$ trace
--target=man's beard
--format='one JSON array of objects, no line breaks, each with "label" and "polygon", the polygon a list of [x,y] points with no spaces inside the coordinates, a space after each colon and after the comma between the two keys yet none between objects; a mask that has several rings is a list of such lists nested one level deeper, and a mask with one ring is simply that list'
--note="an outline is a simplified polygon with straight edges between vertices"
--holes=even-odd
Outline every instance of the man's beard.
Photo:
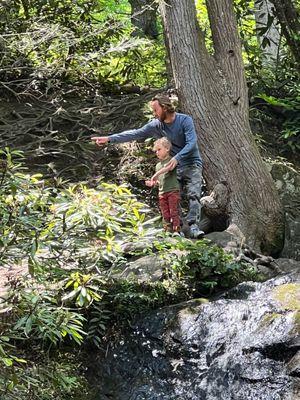
[{"label": "man's beard", "polygon": [[167,112],[165,110],[159,118],[160,122],[164,122],[167,116]]}]

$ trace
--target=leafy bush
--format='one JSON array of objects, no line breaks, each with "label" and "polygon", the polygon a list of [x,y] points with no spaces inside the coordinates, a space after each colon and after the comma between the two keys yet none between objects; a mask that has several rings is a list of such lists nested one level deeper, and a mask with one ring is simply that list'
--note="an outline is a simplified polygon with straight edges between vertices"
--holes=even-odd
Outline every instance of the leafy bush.
[{"label": "leafy bush", "polygon": [[283,150],[288,149],[296,154],[300,149],[300,86],[294,85],[284,98],[281,98],[264,94],[262,94],[258,97],[264,100],[266,104],[268,112],[275,115],[281,126],[281,131],[280,135],[279,140],[283,147]]},{"label": "leafy bush", "polygon": [[144,227],[147,210],[146,206],[136,200],[126,186],[118,186],[101,182],[96,189],[91,189],[81,184],[59,189],[47,187],[41,175],[27,175],[21,163],[22,157],[17,151],[11,152],[7,149],[0,154],[4,158],[0,167],[2,171],[2,180],[0,188],[0,208],[3,217],[0,226],[1,247],[0,260],[5,264],[12,265],[27,258],[30,272],[63,276],[65,266],[82,269],[102,267],[105,262],[117,262],[121,253],[121,245],[125,234],[128,240],[136,241],[148,234]]},{"label": "leafy bush", "polygon": [[132,36],[133,28],[130,21],[130,4],[125,0],[116,2],[112,1],[89,1],[75,0],[44,2],[37,1],[27,2],[20,2],[12,0],[0,5],[0,25],[2,61],[0,75],[6,81],[18,78],[36,78],[35,84],[40,80],[46,80],[47,91],[62,81],[77,82],[84,81],[99,83],[103,86],[112,88],[117,84],[122,85],[129,82],[138,85],[153,85],[161,86],[164,82],[162,75],[164,68],[164,50],[162,44],[150,40],[137,38]]},{"label": "leafy bush", "polygon": [[252,267],[245,263],[235,261],[234,256],[223,251],[224,250],[204,239],[195,242],[183,239],[177,242],[175,247],[173,243],[168,241],[161,243],[155,241],[155,247],[158,251],[161,257],[165,260],[170,267],[166,270],[166,274],[170,279],[183,281],[190,292],[189,297],[204,295],[210,293],[215,289],[222,289],[233,286],[243,280],[252,279],[256,276],[256,272]]},{"label": "leafy bush", "polygon": [[14,365],[1,368],[0,377],[0,398],[4,400],[15,400],[16,398],[30,400],[51,400],[55,398],[58,400],[77,399],[79,400],[83,398],[88,399],[89,395],[88,385],[84,377],[80,374],[81,362],[73,355],[69,353],[55,353],[52,358],[41,352],[38,348],[34,348],[33,351],[41,355],[31,360],[27,359],[23,367],[20,363],[14,363]]},{"label": "leafy bush", "polygon": [[[29,175],[23,167],[21,153],[7,149],[1,151],[0,209],[3,216],[0,226],[1,247],[0,260],[3,266],[27,265],[30,275],[17,279],[6,303],[10,318],[5,324],[2,320],[0,343],[0,361],[3,367],[0,371],[0,393],[8,400],[17,396],[21,399],[38,399],[47,400],[54,397],[60,400],[76,395],[82,382],[87,385],[77,369],[79,365],[75,358],[68,366],[65,360],[76,353],[70,352],[58,359],[61,351],[88,343],[100,347],[110,338],[110,333],[115,334],[135,316],[148,310],[197,296],[210,293],[214,290],[230,286],[246,278],[253,277],[253,271],[244,265],[234,261],[232,257],[204,240],[193,242],[184,238],[171,239],[160,232],[147,217],[148,209],[133,196],[126,186],[118,186],[100,182],[95,189],[82,184],[72,185],[63,184],[59,187],[50,187],[41,175]],[[116,272],[126,266],[128,255],[123,253],[123,244],[142,241],[146,243],[140,254],[154,254],[167,262],[161,280],[157,282],[146,281],[142,283],[117,276]],[[53,365],[53,371],[42,366],[46,363]],[[24,363],[29,372],[25,374]],[[133,256],[141,255],[136,251]]]},{"label": "leafy bush", "polygon": [[40,341],[42,345],[48,347],[52,345],[57,346],[66,336],[73,340],[78,344],[82,343],[85,333],[82,328],[83,328],[84,317],[77,312],[67,308],[58,305],[56,298],[44,292],[42,294],[37,290],[31,290],[29,291],[19,291],[18,301],[16,305],[13,309],[14,317],[18,319],[16,324],[14,325],[13,330],[20,338]]},{"label": "leafy bush", "polygon": [[[10,294],[6,305],[10,315],[7,323],[1,322],[0,362],[5,366],[0,370],[1,396],[7,400],[17,397],[27,399],[49,399],[54,397],[63,399],[75,393],[82,378],[59,371],[64,368],[60,362],[55,363],[56,372],[51,373],[41,366],[45,363],[45,356],[37,362],[31,362],[29,348],[35,348],[38,354],[43,348],[48,351],[73,342],[80,346],[86,336],[96,343],[101,341],[107,327],[106,323],[110,316],[101,301],[106,292],[109,267],[118,263],[122,256],[121,244],[126,240],[138,240],[148,234],[144,228],[147,210],[145,206],[136,200],[126,187],[100,183],[97,189],[90,189],[83,185],[78,185],[59,187],[49,187],[41,175],[29,175],[22,164],[23,158],[21,153],[5,149],[0,152],[1,159],[0,169],[0,208],[3,217],[0,223],[1,245],[0,261],[3,267],[27,264],[31,277],[19,278]],[[21,363],[25,362],[31,371],[26,375]],[[16,347],[9,347],[11,337]],[[24,358],[14,354],[24,352]]]}]

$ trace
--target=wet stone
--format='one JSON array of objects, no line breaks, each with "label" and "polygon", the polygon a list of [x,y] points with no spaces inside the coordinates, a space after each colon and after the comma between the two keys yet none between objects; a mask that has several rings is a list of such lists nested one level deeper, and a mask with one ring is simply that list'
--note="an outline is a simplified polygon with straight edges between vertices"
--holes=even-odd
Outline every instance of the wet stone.
[{"label": "wet stone", "polygon": [[[224,298],[207,303],[194,301],[164,308],[148,314],[132,327],[133,331],[124,340],[121,345],[92,359],[88,371],[89,380],[96,393],[95,400],[103,400],[107,399],[122,400],[142,399],[149,400],[296,400],[299,393],[299,346],[296,339],[299,335],[296,313],[300,310],[289,309],[283,295],[285,288],[292,288],[296,292],[300,278],[299,274],[291,273],[259,284],[249,283],[238,285],[235,292],[231,291]],[[236,296],[240,292],[244,296]]]}]

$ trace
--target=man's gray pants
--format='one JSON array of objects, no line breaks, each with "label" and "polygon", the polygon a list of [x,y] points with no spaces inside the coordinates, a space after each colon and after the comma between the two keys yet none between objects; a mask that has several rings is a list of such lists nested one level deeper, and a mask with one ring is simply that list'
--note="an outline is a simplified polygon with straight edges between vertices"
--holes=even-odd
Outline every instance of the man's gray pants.
[{"label": "man's gray pants", "polygon": [[201,216],[201,205],[200,201],[202,188],[202,167],[197,165],[192,165],[177,169],[177,176],[180,186],[181,198],[187,200],[188,206],[188,211],[187,215],[185,219],[189,225],[195,224],[199,225],[200,220]]}]

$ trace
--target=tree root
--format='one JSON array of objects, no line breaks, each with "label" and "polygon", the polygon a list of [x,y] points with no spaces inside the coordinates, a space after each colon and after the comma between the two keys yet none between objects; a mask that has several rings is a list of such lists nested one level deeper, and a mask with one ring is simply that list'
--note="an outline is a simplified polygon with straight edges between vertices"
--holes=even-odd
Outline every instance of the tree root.
[{"label": "tree root", "polygon": [[140,103],[145,103],[153,96],[152,92],[141,95],[129,95],[116,97],[104,97],[98,94],[98,88],[91,86],[87,88],[77,87],[71,89],[67,87],[54,91],[54,86],[46,90],[47,95],[35,87],[38,84],[31,79],[17,81],[0,83],[0,94],[6,101],[0,103],[0,146],[23,151],[31,166],[41,168],[44,175],[49,176],[54,174],[72,179],[85,178],[87,173],[93,173],[98,159],[99,150],[90,142],[90,136],[97,134],[107,134],[138,126],[145,122]]}]

